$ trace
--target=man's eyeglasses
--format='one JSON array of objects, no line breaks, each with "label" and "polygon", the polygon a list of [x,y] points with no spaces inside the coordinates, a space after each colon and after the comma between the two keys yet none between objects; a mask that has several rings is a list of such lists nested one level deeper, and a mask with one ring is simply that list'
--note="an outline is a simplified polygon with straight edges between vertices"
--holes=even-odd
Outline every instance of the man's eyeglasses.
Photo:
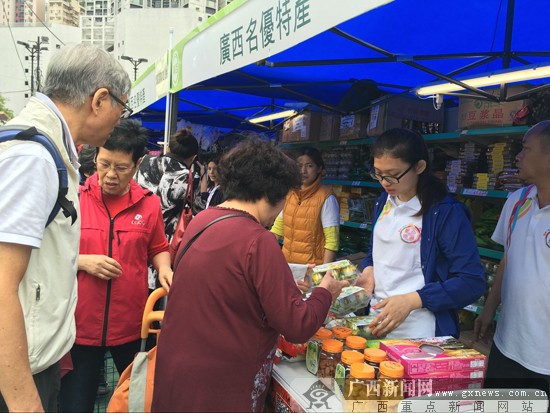
[{"label": "man's eyeglasses", "polygon": [[411,164],[403,173],[398,176],[385,176],[378,174],[373,171],[370,172],[370,176],[374,179],[378,181],[380,181],[385,180],[387,183],[392,184],[398,184],[401,178],[405,175],[413,168],[414,164]]},{"label": "man's eyeglasses", "polygon": [[123,107],[123,109],[120,116],[121,119],[125,119],[131,116],[133,112],[133,111],[128,104],[124,102],[116,96],[109,91],[109,95],[119,104]]}]

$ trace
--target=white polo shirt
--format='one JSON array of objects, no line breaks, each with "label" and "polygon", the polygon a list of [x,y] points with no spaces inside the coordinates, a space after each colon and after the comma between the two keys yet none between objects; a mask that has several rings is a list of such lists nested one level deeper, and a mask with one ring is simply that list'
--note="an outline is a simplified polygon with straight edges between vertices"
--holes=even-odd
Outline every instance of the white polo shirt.
[{"label": "white polo shirt", "polygon": [[[422,216],[413,216],[421,209],[421,204],[416,196],[404,203],[392,196],[388,196],[386,203],[374,227],[373,254],[375,285],[374,294],[371,304],[375,304],[385,298],[400,294],[414,292],[424,287],[425,281],[421,266],[421,258],[420,249],[422,226]],[[410,338],[431,337],[435,336],[435,315],[427,309],[419,309],[412,311],[405,321],[386,337],[391,338]],[[379,312],[371,308],[371,315]]]},{"label": "white polo shirt", "polygon": [[[550,358],[548,354],[548,342],[550,338],[550,323],[548,319],[550,312],[550,206],[539,209],[536,187],[533,187],[518,215],[507,253],[502,286],[502,309],[500,313],[494,338],[495,344],[504,355],[532,371],[550,376]],[[515,204],[520,200],[521,190],[517,190],[509,197],[504,206],[492,239],[506,248],[506,242],[510,217]]]}]

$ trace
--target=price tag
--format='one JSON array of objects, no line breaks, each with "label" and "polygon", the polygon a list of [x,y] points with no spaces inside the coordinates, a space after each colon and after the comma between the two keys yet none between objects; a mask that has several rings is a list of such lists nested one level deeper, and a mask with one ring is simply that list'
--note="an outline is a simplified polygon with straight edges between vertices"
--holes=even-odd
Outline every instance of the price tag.
[{"label": "price tag", "polygon": [[347,141],[345,140],[341,141],[339,143],[340,146],[345,146],[347,145]]},{"label": "price tag", "polygon": [[368,225],[369,224],[363,223],[359,225],[360,229],[367,229]]},{"label": "price tag", "polygon": [[354,186],[361,186],[361,181],[352,181],[351,185]]},{"label": "price tag", "polygon": [[468,189],[464,189],[462,193],[465,195],[479,196],[484,197],[488,196],[488,191],[484,190],[475,189],[467,188]]}]

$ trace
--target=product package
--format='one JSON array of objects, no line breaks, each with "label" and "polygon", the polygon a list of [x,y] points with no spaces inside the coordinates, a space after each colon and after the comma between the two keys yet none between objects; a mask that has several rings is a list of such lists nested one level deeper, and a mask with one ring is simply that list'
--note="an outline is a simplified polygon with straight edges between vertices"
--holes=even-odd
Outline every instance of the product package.
[{"label": "product package", "polygon": [[379,337],[373,335],[371,330],[368,326],[371,324],[375,317],[374,315],[370,315],[366,316],[344,317],[346,327],[351,328],[353,335],[357,335],[365,338],[368,340],[379,340]]},{"label": "product package", "polygon": [[332,270],[332,277],[337,280],[346,280],[350,281],[350,285],[360,274],[360,273],[355,265],[348,260],[341,260],[334,262],[318,265],[313,268],[312,278],[312,282],[313,286],[319,285],[326,272],[329,270]]},{"label": "product package", "polygon": [[443,372],[463,370],[484,370],[486,362],[486,357],[477,351],[464,345],[464,344],[453,337],[449,336],[431,338],[383,340],[380,343],[380,349],[385,350],[389,358],[402,364],[405,369],[405,377],[427,373],[436,372]]},{"label": "product package", "polygon": [[370,303],[371,295],[365,289],[356,286],[344,287],[341,293],[338,297],[332,304],[329,311],[338,317],[343,317],[350,313],[365,307]]}]

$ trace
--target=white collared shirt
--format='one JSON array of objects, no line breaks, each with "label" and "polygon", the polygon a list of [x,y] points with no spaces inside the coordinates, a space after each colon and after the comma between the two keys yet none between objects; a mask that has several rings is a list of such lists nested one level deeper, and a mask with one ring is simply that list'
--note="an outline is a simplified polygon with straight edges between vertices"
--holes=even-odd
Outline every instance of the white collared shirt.
[{"label": "white collared shirt", "polygon": [[[400,202],[396,197],[388,196],[386,203],[374,227],[373,255],[375,284],[374,296],[370,304],[375,304],[385,298],[400,294],[414,292],[424,287],[425,281],[421,266],[420,249],[422,226],[422,216],[414,216],[420,210],[421,205],[416,195],[407,202]],[[401,325],[389,334],[387,338],[433,337],[435,333],[435,317],[433,313],[426,309],[413,310]],[[378,314],[376,310],[371,309],[371,313]]]},{"label": "white collared shirt", "polygon": [[[511,238],[510,246],[507,252],[501,292],[502,304],[494,340],[499,350],[506,356],[532,371],[550,376],[550,360],[547,347],[550,336],[550,323],[548,319],[550,311],[550,205],[539,209],[536,186],[532,188],[526,201],[520,209]],[[512,210],[520,198],[521,189],[510,195],[504,206],[492,239],[505,247]]]}]

